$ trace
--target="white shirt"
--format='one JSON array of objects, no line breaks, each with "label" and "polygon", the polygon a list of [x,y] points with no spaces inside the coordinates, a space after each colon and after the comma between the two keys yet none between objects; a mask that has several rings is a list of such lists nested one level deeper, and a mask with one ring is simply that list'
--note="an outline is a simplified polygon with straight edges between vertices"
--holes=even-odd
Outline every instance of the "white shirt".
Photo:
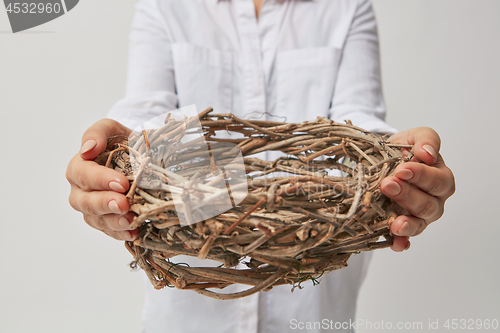
[{"label": "white shirt", "polygon": [[[376,22],[369,0],[265,0],[257,21],[253,0],[139,0],[131,31],[126,97],[114,106],[108,116],[131,128],[168,111],[196,103],[199,111],[211,106],[218,113],[233,113],[239,116],[256,117],[293,122],[309,120],[322,116],[338,121],[349,119],[356,125],[374,132],[396,132],[384,122],[385,106],[382,95]],[[143,318],[144,332],[220,332],[236,333],[328,332],[335,323],[345,324],[354,319],[357,294],[366,272],[370,255],[365,253],[351,257],[348,268],[325,275],[317,287],[310,282],[304,283],[305,288],[291,293],[289,285],[276,287],[271,290],[233,301],[218,301],[193,292],[166,288],[156,292],[147,281]],[[201,266],[205,263],[192,258],[175,258],[175,260]],[[223,292],[244,290],[249,286],[233,286]],[[350,326],[337,332],[353,332]]]}]

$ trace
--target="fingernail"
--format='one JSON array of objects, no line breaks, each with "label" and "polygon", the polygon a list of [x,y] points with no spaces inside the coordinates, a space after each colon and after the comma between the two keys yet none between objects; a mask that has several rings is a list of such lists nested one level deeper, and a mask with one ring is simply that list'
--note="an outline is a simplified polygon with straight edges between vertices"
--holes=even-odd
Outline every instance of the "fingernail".
[{"label": "fingernail", "polygon": [[119,207],[116,201],[114,200],[113,200],[108,203],[108,206],[111,211],[112,212],[116,214],[121,214],[123,213]]},{"label": "fingernail", "polygon": [[408,243],[405,249],[403,250],[405,251],[410,249],[411,243],[408,239]]},{"label": "fingernail", "polygon": [[109,183],[109,188],[114,191],[117,192],[125,192],[125,190],[123,186],[117,182],[113,181]]},{"label": "fingernail", "polygon": [[127,218],[123,216],[123,217],[120,218],[119,221],[118,220],[120,226],[124,229],[128,230],[130,226],[130,223]]},{"label": "fingernail", "polygon": [[403,236],[409,236],[407,235],[406,235],[406,231],[407,231],[409,227],[409,223],[408,222],[404,222],[401,228],[399,229],[398,234],[398,235]]},{"label": "fingernail", "polygon": [[81,147],[80,154],[83,154],[93,149],[94,149],[97,144],[97,141],[93,140],[88,140],[90,141],[85,142],[85,144]]},{"label": "fingernail", "polygon": [[414,175],[412,171],[408,169],[403,169],[401,170],[400,170],[395,173],[396,177],[397,177],[403,180],[408,180],[412,179]]},{"label": "fingernail", "polygon": [[392,181],[388,183],[387,183],[384,188],[384,192],[388,194],[388,195],[395,196],[401,193],[401,188],[399,184],[396,182]]},{"label": "fingernail", "polygon": [[435,150],[432,146],[428,145],[424,145],[422,148],[426,151],[432,156],[435,161],[437,157],[437,154]]}]

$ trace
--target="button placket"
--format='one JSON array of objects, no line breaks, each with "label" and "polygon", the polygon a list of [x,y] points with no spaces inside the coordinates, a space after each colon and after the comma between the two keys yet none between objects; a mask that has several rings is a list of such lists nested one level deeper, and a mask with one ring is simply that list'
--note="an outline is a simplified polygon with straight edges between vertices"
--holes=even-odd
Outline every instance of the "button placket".
[{"label": "button placket", "polygon": [[[236,22],[239,32],[242,68],[244,84],[243,103],[243,115],[255,111],[259,111],[264,112],[266,105],[264,79],[262,73],[262,65],[260,53],[260,44],[253,0],[239,0],[233,2]],[[259,300],[259,294],[254,294],[243,299],[237,303],[239,320],[238,325],[239,332],[244,333],[257,333],[258,328]]]},{"label": "button placket", "polygon": [[253,1],[246,0],[234,1],[237,24],[240,32],[240,40],[242,63],[242,67],[245,85],[243,97],[244,99],[243,106],[245,114],[255,111],[262,112],[266,112],[266,104],[265,83],[264,81],[259,32],[255,15],[255,10]]}]

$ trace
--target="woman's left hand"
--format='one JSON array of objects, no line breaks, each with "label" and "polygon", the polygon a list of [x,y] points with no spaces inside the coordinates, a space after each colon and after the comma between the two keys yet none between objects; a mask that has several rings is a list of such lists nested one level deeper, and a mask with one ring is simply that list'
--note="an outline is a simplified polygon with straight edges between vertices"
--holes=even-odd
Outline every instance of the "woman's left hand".
[{"label": "woman's left hand", "polygon": [[431,223],[439,219],[443,214],[445,201],[455,192],[455,180],[452,172],[445,164],[443,159],[439,153],[441,141],[439,136],[432,128],[420,127],[395,134],[389,138],[389,142],[409,145],[413,145],[413,151],[414,156],[410,162],[400,164],[395,170],[395,175],[385,178],[380,185],[382,193],[396,202],[399,207],[399,216],[391,223],[391,231],[394,235],[394,242],[391,248],[398,252],[410,248],[409,237],[418,235]]}]

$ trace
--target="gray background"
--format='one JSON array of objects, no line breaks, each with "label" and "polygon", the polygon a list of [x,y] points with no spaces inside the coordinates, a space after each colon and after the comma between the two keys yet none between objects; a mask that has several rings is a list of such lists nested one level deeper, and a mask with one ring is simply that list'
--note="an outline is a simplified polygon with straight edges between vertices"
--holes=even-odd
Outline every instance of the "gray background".
[{"label": "gray background", "polygon": [[[141,274],[131,272],[127,265],[132,259],[122,244],[89,228],[67,203],[69,188],[64,176],[67,163],[78,150],[82,132],[101,117],[124,93],[127,37],[135,0],[85,0],[65,16],[34,29],[13,35],[4,10],[0,9],[0,107],[3,144],[0,170],[2,189],[0,193],[2,240],[0,244],[0,332],[139,332],[143,288]],[[358,318],[376,323],[423,322],[425,331],[429,321],[439,320],[442,327],[446,319],[500,319],[500,265],[497,240],[500,229],[498,209],[499,168],[498,141],[500,118],[500,0],[374,0],[380,31],[385,94],[389,110],[388,123],[401,130],[417,126],[431,126],[439,132],[443,141],[442,153],[455,174],[458,192],[447,202],[445,215],[422,235],[413,239],[411,251],[401,254],[382,249],[376,252],[359,300]],[[358,332],[376,332],[361,327]]]}]

